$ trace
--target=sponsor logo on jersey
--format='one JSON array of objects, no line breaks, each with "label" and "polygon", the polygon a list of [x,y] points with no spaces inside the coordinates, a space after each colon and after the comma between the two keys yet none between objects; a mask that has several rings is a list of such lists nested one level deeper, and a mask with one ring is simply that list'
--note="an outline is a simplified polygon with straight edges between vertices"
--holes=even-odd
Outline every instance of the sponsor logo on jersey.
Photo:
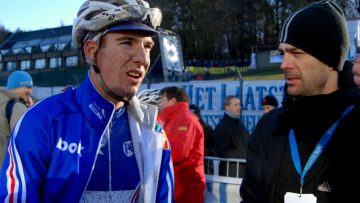
[{"label": "sponsor logo on jersey", "polygon": [[57,143],[56,148],[58,148],[60,150],[65,152],[66,151],[72,154],[77,153],[81,158],[81,151],[85,148],[81,145],[81,141],[78,142],[80,143],[70,143],[64,140],[60,137]]},{"label": "sponsor logo on jersey", "polygon": [[89,107],[97,117],[101,120],[105,118],[105,110],[99,107],[97,107],[99,106],[95,104],[97,103],[91,103],[89,106]]}]

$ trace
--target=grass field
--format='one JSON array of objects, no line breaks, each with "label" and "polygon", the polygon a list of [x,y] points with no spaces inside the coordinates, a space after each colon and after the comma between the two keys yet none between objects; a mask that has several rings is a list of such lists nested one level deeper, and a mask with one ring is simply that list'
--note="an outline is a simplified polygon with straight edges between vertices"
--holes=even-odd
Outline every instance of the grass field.
[{"label": "grass field", "polygon": [[[284,79],[284,77],[282,72],[280,69],[276,69],[273,68],[269,69],[260,69],[250,70],[248,69],[240,71],[242,76],[244,79],[245,80],[280,80]],[[234,71],[231,75],[228,74],[223,77],[216,78],[219,80],[237,80],[238,78],[236,73]]]},{"label": "grass field", "polygon": [[208,70],[211,75],[210,78],[212,80],[238,80],[238,72],[240,72],[245,81],[246,80],[282,80],[283,78],[283,74],[279,67],[260,68],[258,69],[250,69],[246,66],[242,67],[229,66],[225,67],[213,67],[209,68],[203,67],[193,67],[191,66],[186,69],[190,70],[193,74],[204,74]]},{"label": "grass field", "polygon": [[258,75],[244,76],[244,79],[247,80],[280,80],[284,79],[284,78],[283,74],[279,73],[281,74],[274,74],[262,75]]}]

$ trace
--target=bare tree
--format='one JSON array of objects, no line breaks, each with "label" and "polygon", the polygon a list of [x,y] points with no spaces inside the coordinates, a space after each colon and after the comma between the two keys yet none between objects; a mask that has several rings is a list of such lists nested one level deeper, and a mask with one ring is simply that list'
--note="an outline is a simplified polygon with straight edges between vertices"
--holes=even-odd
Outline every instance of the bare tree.
[{"label": "bare tree", "polygon": [[4,26],[0,26],[0,44],[8,37],[10,36],[11,32],[5,29]]}]

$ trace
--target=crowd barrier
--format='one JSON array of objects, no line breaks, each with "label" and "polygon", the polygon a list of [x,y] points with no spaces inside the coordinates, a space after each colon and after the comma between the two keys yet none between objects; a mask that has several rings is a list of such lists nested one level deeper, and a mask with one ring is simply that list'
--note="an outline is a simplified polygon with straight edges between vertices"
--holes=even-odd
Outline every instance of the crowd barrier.
[{"label": "crowd barrier", "polygon": [[[239,174],[240,168],[245,166],[246,159],[234,159],[205,156],[205,161],[206,187],[206,194],[205,203],[240,203],[241,199],[239,192],[240,187],[242,180],[242,174]],[[236,175],[230,175],[230,165],[236,166]],[[220,172],[220,164],[225,166],[225,171]]]}]

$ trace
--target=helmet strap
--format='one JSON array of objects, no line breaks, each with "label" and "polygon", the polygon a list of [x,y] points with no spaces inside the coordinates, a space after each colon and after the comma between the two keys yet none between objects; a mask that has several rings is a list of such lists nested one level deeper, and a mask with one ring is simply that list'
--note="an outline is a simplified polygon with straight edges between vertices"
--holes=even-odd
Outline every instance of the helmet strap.
[{"label": "helmet strap", "polygon": [[95,73],[100,74],[100,70],[96,64],[94,64],[92,65],[95,72]]},{"label": "helmet strap", "polygon": [[131,98],[124,97],[116,94],[108,88],[108,87],[105,83],[103,78],[100,72],[96,74],[99,76],[100,85],[101,87],[108,95],[114,99],[119,100],[117,101],[121,101],[126,105],[128,105]]},{"label": "helmet strap", "polygon": [[100,46],[99,45],[96,51],[95,50],[94,58],[94,62],[92,64],[93,70],[94,68],[95,73],[97,73],[100,83],[101,88],[111,97],[116,100],[121,101],[126,105],[128,105],[131,98],[121,96],[115,93],[109,89],[107,85],[106,85],[104,80],[100,72],[100,70],[97,64],[97,59],[98,51]]}]

